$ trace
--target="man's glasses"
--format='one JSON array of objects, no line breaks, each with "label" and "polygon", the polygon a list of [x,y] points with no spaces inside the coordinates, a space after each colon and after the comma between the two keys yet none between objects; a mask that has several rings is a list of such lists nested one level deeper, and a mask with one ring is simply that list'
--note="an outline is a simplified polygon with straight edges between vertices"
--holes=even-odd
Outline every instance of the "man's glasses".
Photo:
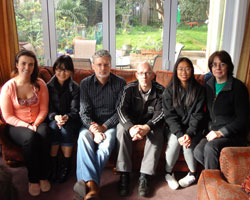
[{"label": "man's glasses", "polygon": [[137,75],[142,76],[146,75],[147,76],[153,75],[152,74],[152,72],[137,72]]}]

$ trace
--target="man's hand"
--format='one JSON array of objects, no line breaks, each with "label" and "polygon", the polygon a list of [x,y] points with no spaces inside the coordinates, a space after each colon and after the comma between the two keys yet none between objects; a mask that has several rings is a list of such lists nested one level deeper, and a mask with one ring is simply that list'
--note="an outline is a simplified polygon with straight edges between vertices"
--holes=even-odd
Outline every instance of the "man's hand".
[{"label": "man's hand", "polygon": [[188,134],[184,134],[183,136],[178,139],[178,141],[180,145],[186,147],[184,148],[189,148],[191,144],[191,139],[189,135]]},{"label": "man's hand", "polygon": [[144,125],[135,125],[129,129],[129,132],[132,139],[132,141],[141,140],[142,140],[145,135],[150,131],[150,127],[146,124]]},{"label": "man's hand", "polygon": [[94,134],[98,132],[102,132],[103,134],[107,129],[108,128],[104,125],[100,125],[95,122],[91,122],[91,126],[90,126],[89,130]]},{"label": "man's hand", "polygon": [[98,144],[101,143],[105,138],[106,140],[106,135],[105,134],[101,132],[98,132],[94,134],[94,142]]},{"label": "man's hand", "polygon": [[211,141],[217,138],[223,137],[223,135],[221,131],[210,131],[206,136],[207,140],[210,141]]}]

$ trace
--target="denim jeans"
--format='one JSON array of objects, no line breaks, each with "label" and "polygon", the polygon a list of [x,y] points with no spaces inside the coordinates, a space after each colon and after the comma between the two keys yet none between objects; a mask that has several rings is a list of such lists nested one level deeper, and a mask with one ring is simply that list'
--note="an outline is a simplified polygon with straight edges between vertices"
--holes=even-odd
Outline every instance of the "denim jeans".
[{"label": "denim jeans", "polygon": [[99,186],[100,184],[101,173],[107,162],[115,145],[116,133],[116,128],[112,128],[107,130],[104,134],[106,135],[106,139],[101,142],[102,143],[96,144],[94,140],[92,133],[87,129],[85,128],[81,128],[78,140],[77,153],[77,170],[76,168],[77,181],[82,180],[86,182],[91,181],[89,180],[95,181]]}]

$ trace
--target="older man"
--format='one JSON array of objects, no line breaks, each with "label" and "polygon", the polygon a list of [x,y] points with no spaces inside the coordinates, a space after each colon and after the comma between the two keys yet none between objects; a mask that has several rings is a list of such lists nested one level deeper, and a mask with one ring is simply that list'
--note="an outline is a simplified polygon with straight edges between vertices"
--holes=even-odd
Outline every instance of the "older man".
[{"label": "older man", "polygon": [[[125,80],[111,73],[111,56],[107,50],[99,50],[94,54],[92,67],[95,73],[95,74],[88,77],[81,81],[80,88],[80,115],[83,125],[78,138],[77,157],[77,169],[76,173],[78,182],[75,184],[74,189],[81,197],[85,196],[85,199],[98,199],[99,195],[99,189],[101,173],[108,159],[115,144],[116,132],[116,126],[118,122],[118,116],[116,110],[119,103],[120,96],[126,83]],[[86,187],[86,196],[85,194],[85,185]]]},{"label": "older man", "polygon": [[118,106],[119,123],[117,127],[118,153],[116,168],[120,172],[120,180],[118,186],[120,195],[125,197],[129,192],[129,173],[132,169],[132,163],[131,158],[133,141],[141,140],[146,136],[146,144],[144,148],[144,154],[141,165],[138,192],[139,196],[146,196],[149,190],[148,183],[148,179],[150,175],[154,174],[160,155],[164,141],[163,130],[162,94],[164,90],[163,86],[153,81],[153,73],[150,63],[145,62],[138,65],[136,75],[137,81],[131,83],[125,86],[119,107]]}]

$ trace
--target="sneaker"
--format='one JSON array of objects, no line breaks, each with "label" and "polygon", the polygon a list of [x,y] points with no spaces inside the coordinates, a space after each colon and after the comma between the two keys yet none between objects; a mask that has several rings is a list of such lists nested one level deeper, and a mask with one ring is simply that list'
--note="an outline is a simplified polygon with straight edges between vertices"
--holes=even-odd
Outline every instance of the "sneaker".
[{"label": "sneaker", "polygon": [[83,180],[79,180],[81,181],[76,182],[73,188],[73,189],[76,194],[74,198],[75,199],[83,199],[85,197],[86,193],[86,189],[85,182]]},{"label": "sneaker", "polygon": [[190,171],[185,177],[179,180],[179,183],[181,187],[186,187],[190,185],[195,182],[196,179],[195,176],[190,174]]},{"label": "sneaker", "polygon": [[176,190],[179,186],[178,182],[177,182],[173,173],[172,172],[172,176],[171,174],[166,174],[165,177],[166,182],[167,180],[168,185],[171,189]]},{"label": "sneaker", "polygon": [[138,191],[138,195],[141,196],[145,197],[149,192],[148,181],[146,177],[144,176],[140,176],[139,181]]},{"label": "sneaker", "polygon": [[129,173],[123,173],[121,172],[120,176],[120,180],[118,184],[118,189],[120,197],[121,196],[127,196],[129,193]]}]

